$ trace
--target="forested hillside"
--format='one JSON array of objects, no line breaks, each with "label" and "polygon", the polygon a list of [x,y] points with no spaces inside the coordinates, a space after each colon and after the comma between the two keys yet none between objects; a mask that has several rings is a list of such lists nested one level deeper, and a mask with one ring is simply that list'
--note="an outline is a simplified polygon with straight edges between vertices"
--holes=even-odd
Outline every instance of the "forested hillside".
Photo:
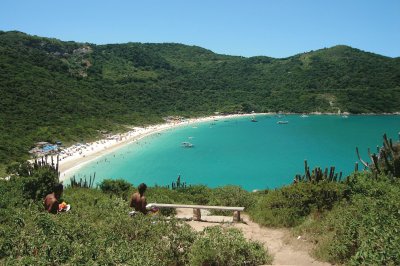
[{"label": "forested hillside", "polygon": [[192,116],[209,114],[218,111],[222,112],[253,111],[261,112],[270,111],[302,112],[321,111],[337,112],[338,108],[353,113],[372,112],[376,113],[400,111],[400,60],[365,52],[346,46],[340,46],[304,53],[281,59],[260,56],[248,58],[216,54],[200,47],[177,44],[146,44],[136,43],[101,45],[70,42],[32,36],[19,32],[0,32],[0,163],[6,163],[25,155],[34,142],[60,140],[67,142],[86,140],[100,136],[98,130],[120,130],[126,125],[140,125],[162,121],[162,117],[174,114]]}]

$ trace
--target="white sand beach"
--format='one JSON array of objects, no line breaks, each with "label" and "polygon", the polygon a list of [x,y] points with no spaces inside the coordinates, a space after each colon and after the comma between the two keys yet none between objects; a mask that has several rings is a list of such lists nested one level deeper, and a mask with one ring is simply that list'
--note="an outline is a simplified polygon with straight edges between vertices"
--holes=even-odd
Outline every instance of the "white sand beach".
[{"label": "white sand beach", "polygon": [[133,127],[129,132],[114,135],[107,138],[89,143],[73,145],[63,150],[60,154],[59,168],[60,172],[60,181],[63,181],[69,178],[71,172],[76,170],[85,164],[94,160],[101,156],[116,150],[124,146],[125,145],[139,140],[150,135],[166,130],[181,126],[210,121],[222,119],[228,119],[246,116],[261,115],[259,114],[235,114],[233,115],[218,115],[206,117],[188,119],[180,121],[168,122],[161,124],[154,125],[143,128],[141,127]]}]

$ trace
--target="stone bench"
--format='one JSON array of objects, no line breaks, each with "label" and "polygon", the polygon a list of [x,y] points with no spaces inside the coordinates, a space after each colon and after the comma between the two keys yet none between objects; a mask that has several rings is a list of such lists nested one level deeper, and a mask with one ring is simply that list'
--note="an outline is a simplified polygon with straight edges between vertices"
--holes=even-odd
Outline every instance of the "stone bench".
[{"label": "stone bench", "polygon": [[233,220],[234,222],[238,222],[241,220],[240,215],[240,211],[244,211],[244,207],[236,207],[218,206],[196,205],[173,204],[172,204],[150,203],[146,206],[148,210],[155,207],[158,208],[192,208],[193,210],[193,220],[197,221],[201,221],[201,209],[212,210],[216,210],[233,211]]}]

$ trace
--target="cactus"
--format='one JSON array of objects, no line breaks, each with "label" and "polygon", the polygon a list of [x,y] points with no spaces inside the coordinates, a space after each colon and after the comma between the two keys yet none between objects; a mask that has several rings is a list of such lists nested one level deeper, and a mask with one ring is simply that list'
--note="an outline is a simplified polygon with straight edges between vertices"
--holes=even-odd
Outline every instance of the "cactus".
[{"label": "cactus", "polygon": [[400,178],[400,143],[398,142],[394,144],[393,143],[392,139],[388,139],[386,133],[383,136],[383,147],[377,147],[377,153],[371,154],[370,149],[368,149],[368,154],[372,163],[368,163],[363,160],[362,159],[359,154],[358,148],[356,148],[356,152],[358,157],[360,161],[365,167],[365,168],[370,169],[376,179],[379,174],[384,174],[390,177],[395,178]]},{"label": "cactus", "polygon": [[335,173],[335,167],[331,166],[328,171],[328,168],[325,168],[324,171],[319,167],[313,168],[315,169],[310,172],[310,168],[309,168],[307,160],[305,160],[304,163],[305,167],[304,168],[304,175],[297,174],[294,179],[294,183],[300,182],[300,181],[317,183],[318,182],[323,181],[336,182],[340,182],[342,177],[342,172],[338,173]]},{"label": "cactus", "polygon": [[87,178],[85,175],[83,180],[81,177],[78,182],[75,176],[71,177],[69,187],[76,188],[94,188],[94,184],[95,178],[96,173],[95,172],[92,179],[92,175],[89,176],[89,181],[88,183]]}]

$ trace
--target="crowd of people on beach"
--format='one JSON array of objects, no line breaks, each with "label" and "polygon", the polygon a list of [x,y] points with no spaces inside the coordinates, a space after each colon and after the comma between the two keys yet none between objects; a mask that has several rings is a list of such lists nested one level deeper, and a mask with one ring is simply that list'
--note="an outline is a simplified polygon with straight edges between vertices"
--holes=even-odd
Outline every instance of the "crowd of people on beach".
[{"label": "crowd of people on beach", "polygon": [[[60,152],[59,162],[62,176],[66,176],[63,173],[73,167],[75,167],[79,164],[84,162],[90,157],[103,154],[121,145],[133,142],[137,142],[142,138],[152,134],[179,126],[218,119],[226,116],[215,116],[200,118],[186,119],[182,118],[178,119],[172,119],[166,120],[166,123],[145,127],[134,127],[129,131],[125,133],[110,135],[103,139],[89,143],[78,143],[64,149]],[[229,117],[242,116],[240,115],[232,115]]]},{"label": "crowd of people on beach", "polygon": [[74,157],[81,157],[81,158],[96,152],[102,151],[119,143],[124,142],[131,139],[136,136],[137,136],[147,129],[145,128],[135,128],[128,132],[120,134],[109,136],[105,139],[104,139],[89,143],[78,143],[62,150],[60,153],[60,161],[68,159],[74,159]]}]

